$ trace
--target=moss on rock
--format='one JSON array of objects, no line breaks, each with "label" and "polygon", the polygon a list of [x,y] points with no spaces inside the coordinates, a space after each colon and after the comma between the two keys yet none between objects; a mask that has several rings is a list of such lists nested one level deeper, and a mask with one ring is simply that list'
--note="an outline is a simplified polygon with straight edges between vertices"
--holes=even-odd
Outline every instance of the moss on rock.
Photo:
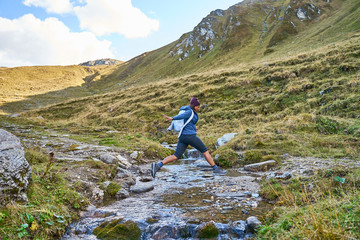
[{"label": "moss on rock", "polygon": [[93,233],[97,236],[96,237],[102,240],[139,240],[141,236],[141,231],[137,224],[135,222],[131,221],[127,221],[123,223],[121,223],[122,219],[118,219],[111,222],[105,222],[101,224],[101,225],[94,229]]},{"label": "moss on rock", "polygon": [[208,239],[215,238],[219,235],[219,231],[215,225],[214,223],[207,223],[205,226],[200,229],[197,235],[198,238],[203,239]]},{"label": "moss on rock", "polygon": [[222,147],[224,148],[220,148],[214,152],[214,155],[218,155],[217,159],[216,160],[219,165],[223,167],[231,167],[239,164],[240,163],[238,154],[232,149],[227,147]]}]

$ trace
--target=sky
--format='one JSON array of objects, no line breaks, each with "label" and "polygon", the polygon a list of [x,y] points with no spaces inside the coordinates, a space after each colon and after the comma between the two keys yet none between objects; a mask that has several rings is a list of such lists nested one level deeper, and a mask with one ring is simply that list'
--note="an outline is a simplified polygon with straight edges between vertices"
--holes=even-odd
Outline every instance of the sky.
[{"label": "sky", "polygon": [[7,67],[49,65],[70,65],[103,58],[111,58],[126,61],[145,52],[154,50],[175,41],[183,34],[193,30],[196,25],[213,10],[220,9],[224,10],[242,0],[103,0],[0,0],[0,67]]}]

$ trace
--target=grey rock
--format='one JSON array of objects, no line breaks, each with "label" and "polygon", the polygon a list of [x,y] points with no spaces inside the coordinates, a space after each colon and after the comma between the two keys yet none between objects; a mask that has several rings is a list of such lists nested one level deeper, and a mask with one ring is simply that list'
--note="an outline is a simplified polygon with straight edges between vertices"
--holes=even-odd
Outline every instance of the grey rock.
[{"label": "grey rock", "polygon": [[154,185],[152,184],[144,183],[140,183],[142,184],[137,184],[131,187],[131,192],[139,194],[140,193],[148,192],[153,190],[154,189]]},{"label": "grey rock", "polygon": [[262,225],[262,224],[258,219],[257,217],[253,216],[252,216],[246,219],[247,228],[248,226],[249,231],[254,233],[258,227]]},{"label": "grey rock", "polygon": [[144,176],[139,179],[141,182],[149,182],[153,181],[153,178],[150,176]]},{"label": "grey rock", "polygon": [[136,179],[134,178],[130,178],[132,177],[128,178],[122,179],[121,184],[122,187],[128,189],[132,186],[136,184]]},{"label": "grey rock", "polygon": [[293,174],[291,173],[272,173],[268,174],[266,178],[269,179],[273,178],[278,179],[285,179],[285,180],[289,179],[293,177]]},{"label": "grey rock", "polygon": [[229,192],[227,193],[219,193],[215,194],[216,197],[227,198],[244,198],[249,196],[249,194],[244,192],[240,193],[233,192]]},{"label": "grey rock", "polygon": [[14,135],[4,130],[0,129],[0,206],[3,206],[11,200],[26,202],[28,201],[26,191],[30,181],[32,180],[31,173],[31,168],[24,156],[24,151],[19,139]]},{"label": "grey rock", "polygon": [[131,153],[130,156],[131,159],[136,160],[138,159],[139,153],[138,151],[135,151]]},{"label": "grey rock", "polygon": [[251,197],[256,198],[258,198],[260,195],[257,193],[253,193],[252,192]]},{"label": "grey rock", "polygon": [[129,168],[127,169],[133,173],[138,174],[139,174],[141,170],[141,168],[140,167],[136,165],[133,165]]},{"label": "grey rock", "polygon": [[107,153],[102,155],[101,154],[100,159],[101,161],[107,164],[116,164],[117,162],[117,158],[114,156],[110,154]]},{"label": "grey rock", "polygon": [[104,182],[103,183],[103,187],[106,188],[110,185],[111,182],[110,181],[106,181]]},{"label": "grey rock", "polygon": [[192,164],[195,166],[201,168],[209,168],[211,167],[209,163],[205,160],[198,160]]},{"label": "grey rock", "polygon": [[301,7],[297,10],[297,17],[300,19],[306,19],[307,18],[307,14],[305,10]]},{"label": "grey rock", "polygon": [[155,240],[172,239],[177,239],[178,237],[178,227],[176,226],[165,226],[160,228],[152,235],[151,239]]},{"label": "grey rock", "polygon": [[229,206],[224,206],[226,207],[221,208],[226,211],[230,211],[234,209],[233,207]]},{"label": "grey rock", "polygon": [[228,134],[224,134],[221,138],[219,138],[216,143],[216,148],[218,148],[222,146],[223,146],[237,135],[237,133],[226,133]]},{"label": "grey rock", "polygon": [[115,196],[117,200],[119,200],[127,198],[130,196],[128,191],[125,189],[123,188],[121,189],[117,192]]},{"label": "grey rock", "polygon": [[115,180],[117,180],[127,178],[132,178],[133,176],[133,175],[130,171],[120,168],[118,168],[118,172],[116,176],[115,175]]},{"label": "grey rock", "polygon": [[104,195],[104,191],[97,187],[96,187],[92,189],[92,194],[91,198],[92,202],[97,203],[102,203],[103,201]]},{"label": "grey rock", "polygon": [[244,214],[248,215],[250,213],[246,210],[244,209],[241,209],[241,212]]},{"label": "grey rock", "polygon": [[228,224],[219,223],[215,223],[215,225],[218,229],[219,232],[223,234],[224,234],[228,233],[230,225]]},{"label": "grey rock", "polygon": [[118,163],[120,166],[121,167],[126,169],[127,168],[131,167],[131,163],[128,160],[128,159],[120,155],[117,155],[116,157],[118,161]]},{"label": "grey rock", "polygon": [[186,157],[190,159],[197,159],[202,158],[202,153],[196,149],[189,149],[186,154]]},{"label": "grey rock", "polygon": [[257,172],[261,171],[265,171],[277,165],[276,161],[274,160],[271,160],[263,162],[253,164],[245,165],[244,168],[246,171]]},{"label": "grey rock", "polygon": [[246,227],[246,222],[241,220],[240,221],[236,221],[231,224],[231,231],[235,234],[240,238],[243,238],[245,233]]}]

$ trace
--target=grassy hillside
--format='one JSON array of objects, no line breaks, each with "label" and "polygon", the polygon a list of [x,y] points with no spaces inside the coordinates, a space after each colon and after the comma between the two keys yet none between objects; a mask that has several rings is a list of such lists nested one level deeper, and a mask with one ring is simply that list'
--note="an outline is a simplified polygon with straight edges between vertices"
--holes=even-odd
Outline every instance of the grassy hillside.
[{"label": "grassy hillside", "polygon": [[[360,34],[355,34],[346,40],[294,56],[275,60],[265,64],[261,62],[237,67],[167,79],[139,86],[133,86],[114,92],[87,97],[28,112],[22,115],[29,119],[43,118],[47,123],[64,126],[78,131],[79,127],[92,130],[101,128],[119,130],[119,136],[114,138],[114,142],[120,144],[124,139],[120,135],[138,135],[147,140],[158,143],[163,141],[176,142],[176,136],[165,132],[168,124],[163,118],[162,114],[175,115],[179,107],[187,104],[191,96],[197,96],[203,104],[200,114],[199,133],[214,151],[215,140],[224,133],[235,132],[240,133],[227,148],[225,152],[260,152],[259,159],[277,156],[287,153],[304,156],[322,156],[359,158],[358,140],[360,135],[359,107],[360,79],[359,75],[360,65]],[[216,151],[221,154],[222,149]],[[141,144],[146,149],[147,145]]]},{"label": "grassy hillside", "polygon": [[[0,114],[15,113],[34,108],[38,108],[53,103],[57,103],[71,98],[82,97],[91,94],[87,87],[89,83],[99,79],[104,75],[113,70],[115,66],[101,66],[87,67],[73,65],[75,66],[41,66],[27,67],[5,68],[0,68],[0,85],[1,89],[0,96]],[[9,103],[13,104],[2,106]]]}]

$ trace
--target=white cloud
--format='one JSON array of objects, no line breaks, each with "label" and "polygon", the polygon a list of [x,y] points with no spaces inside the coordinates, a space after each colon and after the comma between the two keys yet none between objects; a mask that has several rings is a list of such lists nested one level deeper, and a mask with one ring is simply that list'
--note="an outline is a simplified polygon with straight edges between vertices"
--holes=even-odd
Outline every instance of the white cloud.
[{"label": "white cloud", "polygon": [[93,33],[87,32],[76,33],[70,32],[69,28],[56,18],[48,18],[43,21],[34,17],[31,13],[17,19],[11,20],[0,17],[0,66],[5,66],[9,67],[31,65],[64,65],[77,64],[85,61],[107,57],[114,58],[110,48],[111,42],[105,40],[99,41]]},{"label": "white cloud", "polygon": [[131,0],[86,0],[86,6],[78,6],[74,8],[75,13],[80,21],[80,25],[82,29],[88,29],[99,36],[112,33],[118,33],[123,35],[128,38],[144,38],[153,32],[158,30],[159,26],[159,21],[154,19],[149,18],[137,8],[132,5]]},{"label": "white cloud", "polygon": [[32,6],[45,8],[46,11],[50,13],[56,13],[58,14],[71,12],[73,9],[73,7],[69,0],[24,0],[23,3],[24,4],[29,7]]}]

